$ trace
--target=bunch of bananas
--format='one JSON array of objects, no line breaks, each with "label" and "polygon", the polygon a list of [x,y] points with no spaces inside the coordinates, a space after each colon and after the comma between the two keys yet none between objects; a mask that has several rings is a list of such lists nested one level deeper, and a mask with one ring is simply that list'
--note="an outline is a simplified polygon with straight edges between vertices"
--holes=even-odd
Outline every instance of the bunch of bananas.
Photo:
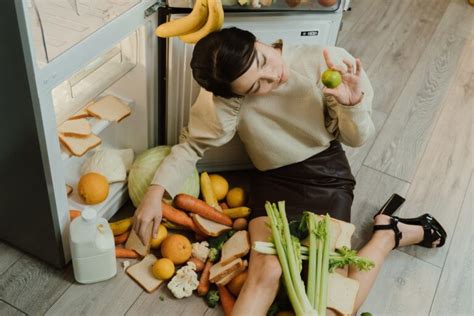
[{"label": "bunch of bananas", "polygon": [[168,37],[179,36],[180,39],[186,43],[190,44],[194,44],[209,33],[219,30],[222,26],[224,21],[224,12],[221,0],[196,0],[194,7],[190,14],[182,18],[171,21],[163,24],[158,27],[155,32],[158,37]]}]

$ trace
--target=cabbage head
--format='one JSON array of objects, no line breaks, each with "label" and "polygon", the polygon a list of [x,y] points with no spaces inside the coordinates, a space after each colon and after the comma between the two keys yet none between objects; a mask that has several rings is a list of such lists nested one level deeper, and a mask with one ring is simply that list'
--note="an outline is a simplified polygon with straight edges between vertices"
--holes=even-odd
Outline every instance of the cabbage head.
[{"label": "cabbage head", "polygon": [[[159,166],[166,156],[170,154],[171,150],[171,146],[157,146],[157,147],[146,150],[136,158],[131,167],[128,179],[128,185],[129,195],[135,207],[138,207],[153,179],[155,173]],[[192,175],[188,177],[179,193],[185,193],[198,198],[200,192],[199,175],[196,168]]]}]

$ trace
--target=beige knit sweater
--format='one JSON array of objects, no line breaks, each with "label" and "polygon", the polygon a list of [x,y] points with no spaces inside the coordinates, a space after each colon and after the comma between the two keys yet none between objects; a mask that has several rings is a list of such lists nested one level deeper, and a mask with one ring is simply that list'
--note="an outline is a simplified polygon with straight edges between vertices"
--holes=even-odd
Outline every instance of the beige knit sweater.
[{"label": "beige knit sweater", "polygon": [[[198,160],[202,158],[207,149],[224,145],[238,133],[255,167],[260,170],[268,170],[302,161],[328,148],[331,140],[337,139],[349,146],[356,147],[362,145],[375,130],[371,117],[371,107],[373,96],[373,90],[365,72],[361,78],[362,90],[364,94],[361,102],[353,106],[340,105],[333,97],[325,97],[322,92],[321,75],[327,68],[322,53],[323,47],[302,45],[296,46],[284,46],[282,52],[284,61],[289,65],[290,72],[288,81],[265,96],[247,96],[243,98],[222,99],[202,90],[191,110],[189,124],[182,132],[179,144],[173,146],[171,153],[161,164],[154,177],[152,184],[161,185],[173,197],[178,193],[185,180],[193,171]],[[355,64],[355,60],[346,50],[335,47],[328,47],[333,63],[342,66],[342,59],[348,59]]]}]

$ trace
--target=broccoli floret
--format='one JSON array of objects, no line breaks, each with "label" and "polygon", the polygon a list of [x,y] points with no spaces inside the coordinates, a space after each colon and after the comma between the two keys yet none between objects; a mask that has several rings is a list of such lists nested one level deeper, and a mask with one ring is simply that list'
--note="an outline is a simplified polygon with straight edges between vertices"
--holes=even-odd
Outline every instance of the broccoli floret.
[{"label": "broccoli floret", "polygon": [[208,255],[208,259],[212,262],[217,262],[219,260],[220,254],[220,250],[219,250],[216,248],[211,248]]},{"label": "broccoli floret", "polygon": [[219,302],[220,298],[219,293],[217,290],[211,290],[207,293],[206,298],[206,302],[209,307],[212,308],[216,307]]}]

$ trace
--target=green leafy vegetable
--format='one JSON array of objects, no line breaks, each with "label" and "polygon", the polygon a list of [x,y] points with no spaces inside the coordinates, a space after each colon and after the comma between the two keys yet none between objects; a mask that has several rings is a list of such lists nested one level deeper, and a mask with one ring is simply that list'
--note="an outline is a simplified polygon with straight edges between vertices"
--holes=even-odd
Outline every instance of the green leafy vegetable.
[{"label": "green leafy vegetable", "polygon": [[215,308],[219,302],[220,298],[219,293],[217,290],[211,290],[207,293],[206,297],[206,301],[207,305],[211,308]]}]

